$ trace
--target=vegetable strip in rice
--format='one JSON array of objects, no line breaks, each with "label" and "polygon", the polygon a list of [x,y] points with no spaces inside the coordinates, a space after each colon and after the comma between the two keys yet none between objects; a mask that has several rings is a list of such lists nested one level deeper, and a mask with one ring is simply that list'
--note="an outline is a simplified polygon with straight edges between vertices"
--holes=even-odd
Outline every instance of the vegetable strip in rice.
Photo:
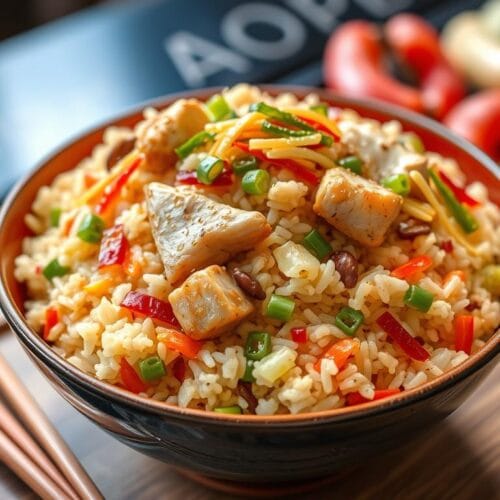
[{"label": "vegetable strip in rice", "polygon": [[[466,207],[480,226],[469,238],[447,213],[446,201],[424,175],[431,164],[456,179],[462,176],[455,162],[432,153],[408,151],[403,145],[400,125],[378,123],[346,110],[338,112],[335,121],[312,109],[319,101],[310,95],[302,103],[289,94],[274,98],[243,84],[219,94],[210,106],[184,98],[163,111],[148,110],[145,118],[133,130],[110,128],[89,158],[41,189],[26,219],[37,234],[24,240],[23,253],[16,258],[15,277],[27,286],[26,317],[31,327],[72,364],[100,379],[167,404],[228,414],[253,413],[260,415],[324,411],[391,397],[441,376],[477,352],[500,323],[500,288],[500,209],[486,199],[487,187],[471,191],[472,199],[454,187],[459,200],[478,200]],[[133,136],[135,149],[108,171],[106,164],[111,151]],[[412,183],[402,196],[381,185],[382,180],[400,175]],[[117,184],[102,220],[96,212],[98,201]],[[117,182],[138,158],[145,158],[124,183]],[[247,109],[258,102],[262,113]],[[245,399],[238,391],[244,381]]]}]

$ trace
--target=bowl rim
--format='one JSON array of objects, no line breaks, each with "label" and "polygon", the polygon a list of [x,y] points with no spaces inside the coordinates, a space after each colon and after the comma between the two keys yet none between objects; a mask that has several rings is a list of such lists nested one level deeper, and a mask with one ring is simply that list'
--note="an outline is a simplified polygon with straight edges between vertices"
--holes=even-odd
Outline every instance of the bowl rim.
[{"label": "bowl rim", "polygon": [[[303,426],[322,423],[327,424],[371,416],[409,405],[414,401],[429,398],[442,391],[482,368],[500,352],[500,330],[495,331],[483,347],[458,366],[429,382],[386,399],[368,402],[358,405],[317,412],[275,415],[227,415],[198,409],[184,408],[136,395],[120,387],[100,380],[78,369],[59,355],[30,328],[11,300],[3,271],[0,275],[0,306],[8,323],[24,347],[50,370],[57,369],[69,378],[71,382],[92,392],[96,392],[102,397],[110,397],[124,404],[151,414],[167,417],[187,419],[197,422],[255,427],[264,424],[274,426]],[[322,99],[343,107],[359,106],[373,112],[390,115],[391,119],[402,120],[427,130],[463,150],[493,174],[498,168],[492,159],[474,145],[456,135],[443,125],[425,116],[385,102],[349,97],[326,89],[297,85],[256,85],[262,90],[271,94],[290,93],[302,97],[313,92]],[[181,98],[195,98],[204,99],[213,94],[221,91],[224,87],[208,87],[199,89],[172,93],[144,101],[129,107],[122,112],[78,133],[47,154],[14,185],[1,207],[0,214],[0,232],[4,230],[4,224],[17,197],[29,184],[32,177],[47,166],[54,158],[71,148],[83,138],[140,112],[148,106],[164,107]]]}]

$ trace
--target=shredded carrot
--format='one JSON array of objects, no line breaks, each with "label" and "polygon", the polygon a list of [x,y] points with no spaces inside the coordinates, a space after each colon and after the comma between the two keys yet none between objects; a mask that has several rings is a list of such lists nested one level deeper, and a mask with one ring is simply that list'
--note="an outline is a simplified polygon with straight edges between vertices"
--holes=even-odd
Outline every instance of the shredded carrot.
[{"label": "shredded carrot", "polygon": [[443,286],[446,286],[451,280],[454,276],[455,276],[459,277],[462,282],[466,282],[466,275],[464,271],[460,270],[449,271],[444,277],[443,280]]},{"label": "shredded carrot", "polygon": [[357,338],[349,339],[343,339],[330,346],[318,360],[313,367],[319,372],[321,371],[321,363],[322,359],[330,359],[334,361],[339,371],[344,367],[349,357],[355,355],[359,350],[360,346],[360,342]]}]

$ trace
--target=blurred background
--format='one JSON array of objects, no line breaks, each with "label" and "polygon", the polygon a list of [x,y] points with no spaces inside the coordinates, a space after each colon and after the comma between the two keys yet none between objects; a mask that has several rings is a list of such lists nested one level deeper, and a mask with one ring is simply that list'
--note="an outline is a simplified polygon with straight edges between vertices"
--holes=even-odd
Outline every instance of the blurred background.
[{"label": "blurred background", "polygon": [[[485,3],[481,0],[293,0],[271,1],[220,0],[209,2],[190,0],[100,1],[94,0],[3,0],[0,21],[0,149],[3,161],[0,171],[0,193],[4,194],[19,175],[30,168],[44,155],[76,134],[119,113],[138,102],[174,91],[213,85],[228,85],[241,81],[324,85],[323,58],[325,44],[332,33],[348,20],[358,18],[372,21],[380,25],[400,11],[415,12],[440,31],[453,17],[464,11],[480,9]],[[477,89],[477,83],[466,82],[468,91]]]}]

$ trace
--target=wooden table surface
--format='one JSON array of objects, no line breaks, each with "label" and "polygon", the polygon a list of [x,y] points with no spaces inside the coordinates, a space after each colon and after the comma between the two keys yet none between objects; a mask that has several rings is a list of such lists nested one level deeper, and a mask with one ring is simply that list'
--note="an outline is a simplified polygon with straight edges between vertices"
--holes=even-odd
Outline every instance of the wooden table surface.
[{"label": "wooden table surface", "polygon": [[[332,485],[301,498],[370,499],[473,499],[488,500],[500,497],[500,366],[497,366],[469,400],[458,410],[444,421],[438,431],[430,432],[419,443],[367,461]],[[227,499],[231,497],[204,488],[180,476],[164,464],[142,455],[120,443],[102,431],[75,410],[55,392],[29,360],[11,332],[0,335],[0,350],[18,373],[81,461],[107,499],[181,500],[208,499]],[[5,467],[0,464],[0,500],[31,499],[36,496]]]}]

